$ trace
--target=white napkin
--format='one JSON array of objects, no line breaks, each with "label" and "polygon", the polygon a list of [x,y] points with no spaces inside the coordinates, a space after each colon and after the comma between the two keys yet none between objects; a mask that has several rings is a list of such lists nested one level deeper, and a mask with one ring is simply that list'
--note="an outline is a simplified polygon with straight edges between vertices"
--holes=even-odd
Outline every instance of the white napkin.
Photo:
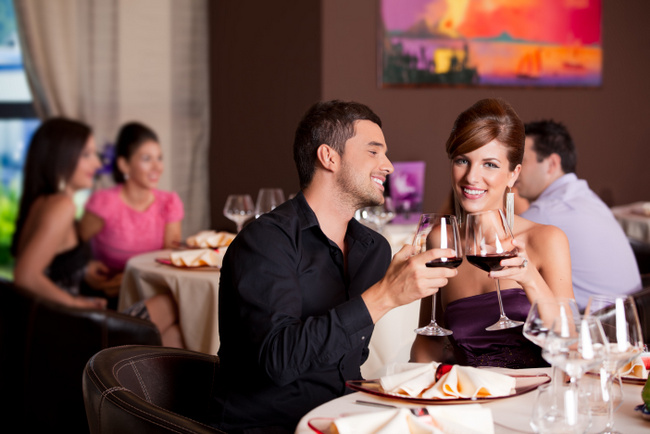
[{"label": "white napkin", "polygon": [[483,407],[478,404],[467,404],[469,405],[433,406],[428,406],[429,416],[415,417],[409,410],[404,408],[357,414],[340,417],[332,422],[331,432],[341,434],[422,434],[426,433],[445,434],[494,434],[494,427],[491,410]]},{"label": "white napkin", "polygon": [[174,251],[170,253],[170,260],[174,265],[184,267],[198,267],[203,266],[220,267],[222,262],[223,256],[212,249],[195,249],[193,250],[186,250]]},{"label": "white napkin", "polygon": [[211,230],[201,231],[196,234],[189,237],[186,240],[187,245],[191,247],[206,248],[213,248],[227,246],[231,243],[235,236],[235,234],[227,232],[218,232]]},{"label": "white napkin", "polygon": [[517,381],[513,377],[495,372],[464,366],[455,365],[436,382],[434,376],[439,363],[434,362],[426,364],[414,363],[389,365],[386,376],[380,378],[380,383],[385,392],[401,394],[428,399],[445,399],[506,396],[510,395]]},{"label": "white napkin", "polygon": [[386,375],[380,378],[380,382],[381,386],[385,392],[403,394],[413,397],[418,397],[426,389],[430,387],[435,381],[436,368],[441,364],[435,362],[429,363],[395,363],[388,366]]},{"label": "white napkin", "polygon": [[643,353],[625,365],[618,371],[621,376],[626,376],[645,379],[648,378],[648,371],[645,366],[642,356],[644,357],[648,357],[648,353]]}]

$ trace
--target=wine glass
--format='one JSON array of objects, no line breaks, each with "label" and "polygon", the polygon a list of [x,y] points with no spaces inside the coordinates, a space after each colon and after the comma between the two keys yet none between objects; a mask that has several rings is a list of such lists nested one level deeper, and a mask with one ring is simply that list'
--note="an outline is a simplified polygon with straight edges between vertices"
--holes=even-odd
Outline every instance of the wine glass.
[{"label": "wine glass", "polygon": [[600,368],[601,379],[604,378],[606,386],[603,392],[603,398],[608,402],[607,419],[607,424],[602,433],[617,433],[614,428],[614,421],[612,391],[613,380],[618,376],[619,369],[639,355],[645,349],[638,315],[635,303],[632,297],[625,295],[593,295],[589,297],[585,312],[585,316],[597,317],[601,322],[608,344],[608,351]]},{"label": "wine glass", "polygon": [[259,216],[267,212],[271,211],[276,207],[285,201],[283,190],[279,188],[261,188],[258,193],[255,209],[255,218],[259,218]]},{"label": "wine glass", "polygon": [[[450,249],[454,252],[454,256],[438,258],[425,264],[428,267],[436,267],[457,268],[462,262],[462,256],[458,225],[456,217],[451,215],[445,215],[433,213],[421,214],[413,244],[416,248],[416,252],[419,253],[432,249]],[[438,325],[435,318],[436,306],[436,294],[432,294],[432,303],[431,320],[428,325],[415,330],[415,332],[421,335],[432,336],[446,336],[452,334],[453,332]]]},{"label": "wine glass", "polygon": [[[513,236],[502,210],[497,209],[467,214],[465,256],[469,263],[487,272],[500,270],[505,268],[499,264],[502,260],[517,257],[518,249],[512,244]],[[500,283],[497,278],[495,282],[500,312],[500,319],[495,323],[485,329],[489,331],[501,330],[521,326],[524,322],[509,319],[504,312],[500,289]]]},{"label": "wine glass", "polygon": [[549,328],[544,339],[542,355],[546,361],[550,363],[553,368],[559,368],[568,374],[570,382],[568,387],[561,382],[555,383],[550,386],[555,392],[549,400],[552,404],[555,398],[557,406],[547,406],[543,420],[547,422],[552,420],[556,428],[563,427],[566,431],[561,432],[584,432],[590,423],[590,415],[588,411],[588,403],[581,399],[577,383],[586,372],[599,366],[603,361],[608,350],[607,340],[600,322],[598,318],[586,316],[557,317]]},{"label": "wine glass", "polygon": [[607,356],[609,349],[608,342],[600,320],[593,316],[577,316],[571,321],[567,321],[561,318],[556,319],[549,330],[544,342],[542,355],[547,362],[562,369],[569,376],[571,384],[577,392],[577,381],[587,372],[600,366]]},{"label": "wine glass", "polygon": [[372,206],[359,209],[360,219],[363,223],[369,223],[375,227],[377,232],[382,233],[385,226],[388,223],[395,217],[395,209],[391,198],[386,196],[383,205]]},{"label": "wine glass", "polygon": [[236,223],[237,227],[237,233],[239,233],[243,227],[244,222],[253,217],[254,211],[254,205],[251,196],[247,194],[234,194],[228,196],[226,203],[223,210],[225,216]]},{"label": "wine glass", "polygon": [[[528,339],[541,348],[543,348],[546,337],[555,320],[561,320],[567,323],[575,321],[576,318],[580,318],[580,313],[579,308],[575,300],[570,298],[554,297],[540,297],[533,302],[523,326],[523,335]],[[555,366],[552,366],[552,374],[553,384],[561,384],[563,380],[563,372]]]}]

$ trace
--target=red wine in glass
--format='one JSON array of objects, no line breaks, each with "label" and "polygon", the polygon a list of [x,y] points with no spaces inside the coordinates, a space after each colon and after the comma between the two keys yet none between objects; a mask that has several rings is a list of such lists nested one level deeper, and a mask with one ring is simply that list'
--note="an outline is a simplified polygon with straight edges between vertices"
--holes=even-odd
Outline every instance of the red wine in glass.
[{"label": "red wine in glass", "polygon": [[432,261],[427,262],[425,265],[430,268],[442,267],[449,268],[456,268],[461,265],[462,261],[462,256],[461,258],[455,257],[448,258],[439,258]]},{"label": "red wine in glass", "polygon": [[467,255],[466,257],[469,263],[487,272],[494,271],[498,271],[503,269],[504,267],[500,265],[500,262],[505,259],[516,257],[518,252],[516,248],[510,251],[500,254],[488,254],[484,256],[474,255]]}]

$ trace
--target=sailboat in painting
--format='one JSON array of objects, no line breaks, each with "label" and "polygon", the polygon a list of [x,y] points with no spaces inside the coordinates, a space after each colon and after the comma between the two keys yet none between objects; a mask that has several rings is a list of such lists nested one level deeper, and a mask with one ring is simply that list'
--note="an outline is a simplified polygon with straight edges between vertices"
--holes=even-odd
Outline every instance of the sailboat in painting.
[{"label": "sailboat in painting", "polygon": [[516,71],[516,77],[524,79],[539,79],[541,74],[542,67],[541,54],[541,50],[538,49],[531,52],[524,54],[518,63]]}]

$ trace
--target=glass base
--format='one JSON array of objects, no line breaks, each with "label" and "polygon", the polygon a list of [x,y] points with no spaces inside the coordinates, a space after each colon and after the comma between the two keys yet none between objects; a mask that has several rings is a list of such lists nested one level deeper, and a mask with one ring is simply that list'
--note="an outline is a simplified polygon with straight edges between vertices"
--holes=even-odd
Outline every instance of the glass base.
[{"label": "glass base", "polygon": [[487,331],[495,331],[507,329],[522,326],[525,322],[512,320],[506,317],[502,317],[499,321],[492,325],[486,328]]},{"label": "glass base", "polygon": [[444,328],[432,322],[428,325],[414,330],[417,334],[421,335],[430,336],[447,336],[453,334],[453,331]]}]

